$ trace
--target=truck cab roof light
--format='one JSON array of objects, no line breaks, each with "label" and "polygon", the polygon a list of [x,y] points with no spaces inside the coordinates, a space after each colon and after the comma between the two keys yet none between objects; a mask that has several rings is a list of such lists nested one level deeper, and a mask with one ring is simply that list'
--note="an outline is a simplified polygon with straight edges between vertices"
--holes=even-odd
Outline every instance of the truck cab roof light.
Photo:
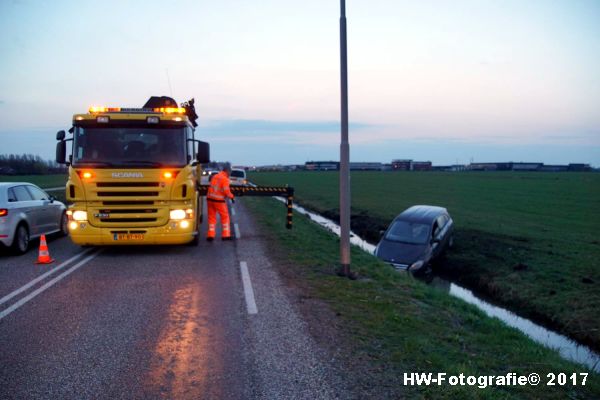
[{"label": "truck cab roof light", "polygon": [[89,109],[89,113],[93,114],[100,113],[121,112],[121,108],[117,107],[113,107],[95,106],[91,106]]},{"label": "truck cab roof light", "polygon": [[168,114],[185,114],[185,108],[181,107],[161,107],[157,108],[154,108],[154,112],[158,112]]}]

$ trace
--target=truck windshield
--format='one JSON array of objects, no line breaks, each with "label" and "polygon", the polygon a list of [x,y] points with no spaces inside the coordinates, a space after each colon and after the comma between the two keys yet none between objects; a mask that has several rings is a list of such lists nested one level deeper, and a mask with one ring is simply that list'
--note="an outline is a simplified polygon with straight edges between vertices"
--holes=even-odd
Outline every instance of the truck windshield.
[{"label": "truck windshield", "polygon": [[73,152],[73,166],[80,166],[88,165],[96,167],[140,167],[183,166],[187,163],[186,154],[186,137],[185,128],[162,128],[134,127],[128,126],[124,127],[89,128],[77,127],[74,137]]}]

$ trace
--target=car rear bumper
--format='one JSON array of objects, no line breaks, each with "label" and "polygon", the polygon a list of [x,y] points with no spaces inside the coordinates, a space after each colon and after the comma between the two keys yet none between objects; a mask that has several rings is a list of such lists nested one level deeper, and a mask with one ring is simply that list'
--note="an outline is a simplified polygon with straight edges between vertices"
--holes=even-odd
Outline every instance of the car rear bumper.
[{"label": "car rear bumper", "polygon": [[12,245],[14,232],[11,231],[10,226],[6,221],[2,221],[4,222],[0,222],[0,244],[2,244],[7,247],[11,245]]},{"label": "car rear bumper", "polygon": [[[82,245],[143,245],[166,244],[183,244],[191,242],[194,238],[196,234],[194,230],[193,221],[187,220],[190,225],[186,228],[181,227],[181,221],[171,221],[166,225],[159,227],[148,227],[138,228],[134,227],[126,228],[101,228],[92,226],[88,223],[78,223],[76,228],[69,226],[70,237],[75,244]],[[132,239],[123,239],[121,235],[128,235],[141,235],[141,238],[137,237]]]}]

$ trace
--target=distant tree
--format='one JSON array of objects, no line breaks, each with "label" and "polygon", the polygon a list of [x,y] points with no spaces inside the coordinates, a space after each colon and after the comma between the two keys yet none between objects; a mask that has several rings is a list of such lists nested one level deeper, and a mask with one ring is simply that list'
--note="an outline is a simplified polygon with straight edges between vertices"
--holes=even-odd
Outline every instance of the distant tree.
[{"label": "distant tree", "polygon": [[38,155],[26,154],[19,155],[13,154],[0,154],[0,174],[13,175],[35,175],[63,173],[67,172],[66,166],[58,164],[54,161],[45,160]]}]

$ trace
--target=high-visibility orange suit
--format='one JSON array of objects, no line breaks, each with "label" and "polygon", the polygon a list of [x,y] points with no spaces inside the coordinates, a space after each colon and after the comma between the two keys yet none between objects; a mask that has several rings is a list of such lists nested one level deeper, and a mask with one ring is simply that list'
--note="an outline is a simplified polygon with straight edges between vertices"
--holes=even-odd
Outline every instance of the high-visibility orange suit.
[{"label": "high-visibility orange suit", "polygon": [[211,177],[210,184],[207,193],[208,219],[208,225],[207,240],[214,240],[216,233],[217,213],[219,214],[222,226],[222,230],[221,232],[223,240],[231,239],[230,220],[226,200],[228,198],[233,200],[234,197],[230,190],[229,175],[227,169],[226,169]]}]

